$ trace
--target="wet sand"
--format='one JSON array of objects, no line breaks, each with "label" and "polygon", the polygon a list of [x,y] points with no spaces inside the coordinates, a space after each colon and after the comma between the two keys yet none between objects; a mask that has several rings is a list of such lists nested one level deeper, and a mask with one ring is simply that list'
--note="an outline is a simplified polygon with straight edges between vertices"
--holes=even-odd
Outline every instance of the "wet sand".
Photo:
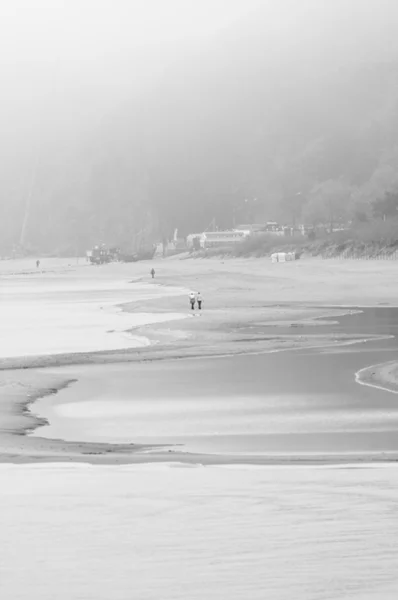
[{"label": "wet sand", "polygon": [[[240,457],[258,462],[272,460],[326,460],[359,459],[380,460],[395,459],[398,454],[398,404],[390,394],[357,385],[354,375],[367,360],[373,360],[377,356],[393,356],[396,352],[395,337],[388,340],[334,348],[332,353],[326,345],[322,350],[292,351],[189,361],[154,361],[150,363],[108,366],[105,372],[99,366],[71,367],[58,371],[78,380],[68,388],[60,391],[55,398],[48,397],[36,402],[31,409],[40,416],[45,416],[51,425],[35,429],[34,436],[73,441],[125,443],[133,442],[146,446],[161,444],[169,447],[177,461],[200,456],[201,463],[208,461],[204,455],[221,456],[224,461]],[[360,328],[362,322],[370,322],[366,309],[356,326]],[[343,327],[349,328],[350,317],[347,322]]]},{"label": "wet sand", "polygon": [[398,394],[398,360],[394,360],[389,362],[385,362],[367,367],[358,372],[357,377],[358,383],[379,389],[388,391],[395,394]]},{"label": "wet sand", "polygon": [[[217,464],[237,461],[246,463],[342,461],[395,460],[397,451],[392,399],[388,394],[380,401],[381,391],[366,389],[355,382],[355,374],[368,364],[394,358],[395,330],[392,308],[367,309],[366,316],[352,303],[355,297],[347,286],[347,276],[352,277],[353,264],[316,261],[278,266],[264,261],[233,261],[227,265],[220,261],[165,261],[155,267],[161,274],[153,288],[156,298],[142,292],[152,285],[142,266],[111,265],[99,269],[86,267],[46,272],[38,277],[37,273],[4,275],[2,280],[9,283],[11,296],[31,289],[33,277],[37,298],[45,286],[50,287],[55,302],[54,280],[62,295],[73,284],[77,290],[70,297],[70,303],[100,294],[110,300],[116,284],[134,298],[134,302],[119,302],[124,314],[135,317],[146,312],[166,318],[185,307],[184,319],[146,325],[135,325],[128,333],[148,340],[146,346],[91,352],[75,352],[5,358],[0,361],[2,399],[0,405],[0,460],[17,462],[41,460],[107,462],[130,462],[179,460]],[[130,422],[137,421],[136,411],[145,404],[151,415],[141,419],[141,427],[119,435],[100,433],[101,420],[95,420],[97,431],[93,433],[87,426],[92,417],[61,420],[55,409],[80,393],[81,409],[88,400],[91,411],[99,409],[92,405],[94,389],[106,389],[107,381],[112,383],[104,404],[121,395],[123,408],[114,410],[114,430],[118,428],[127,401]],[[191,410],[185,422],[186,431],[158,429],[162,420],[168,423],[169,398],[192,398]],[[200,419],[201,406],[215,407],[208,400],[220,396],[213,431],[206,426],[198,436],[188,428]],[[188,309],[184,290],[192,289],[199,278],[206,309],[192,317]],[[325,286],[319,277],[321,271],[336,281],[340,277],[328,304],[315,304],[314,299]],[[360,271],[356,293],[373,273],[373,266],[364,267],[357,262]],[[159,409],[154,402],[160,388],[166,400],[161,419],[153,417]],[[375,287],[361,290],[368,306],[375,305]],[[300,296],[307,295],[308,302],[286,302],[286,289]],[[237,421],[230,423],[231,415],[224,412],[231,397]],[[34,404],[33,413],[27,414],[27,407],[40,396],[48,398]],[[196,358],[179,366],[177,359]],[[383,278],[390,276],[390,270],[381,268]],[[314,271],[319,284],[315,291],[313,281]],[[272,303],[278,293],[282,301]],[[283,428],[272,431],[273,423]],[[51,427],[42,427],[50,419]],[[207,357],[218,357],[212,363]],[[363,396],[370,401],[361,404]],[[147,423],[155,425],[148,431]]]}]

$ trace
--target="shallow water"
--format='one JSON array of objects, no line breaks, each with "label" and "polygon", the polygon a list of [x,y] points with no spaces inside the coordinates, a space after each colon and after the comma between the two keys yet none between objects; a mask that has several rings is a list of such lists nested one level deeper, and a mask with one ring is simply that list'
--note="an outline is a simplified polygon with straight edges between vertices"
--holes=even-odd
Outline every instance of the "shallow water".
[{"label": "shallow water", "polygon": [[94,270],[86,269],[74,276],[40,277],[13,277],[3,281],[0,299],[0,358],[122,349],[148,345],[148,340],[143,336],[135,335],[128,331],[140,325],[184,318],[185,314],[176,313],[162,314],[138,313],[125,313],[116,306],[128,302],[184,293],[184,289],[170,289],[146,283],[133,283],[126,280],[99,277]]},{"label": "shallow water", "polygon": [[0,525],[2,540],[0,547],[0,596],[12,600],[136,600],[265,600],[395,600],[398,594],[398,555],[396,548],[398,529],[396,510],[398,499],[398,471],[396,467],[373,468],[215,468],[168,466],[103,467],[43,465],[35,467],[0,466]]},{"label": "shallow water", "polygon": [[[34,432],[34,436],[91,441],[175,445],[181,450],[192,452],[233,454],[294,453],[365,453],[398,451],[398,404],[396,396],[384,391],[358,385],[354,374],[363,367],[396,357],[396,337],[389,340],[357,344],[331,350],[296,351],[215,359],[159,362],[123,365],[89,366],[60,369],[56,373],[79,379],[70,388],[62,390],[54,397],[45,398],[35,403],[32,411],[50,420],[50,426],[41,427]],[[385,324],[385,308],[382,312],[372,311],[375,317],[370,328],[367,311],[362,316],[342,317],[345,323],[331,326],[330,331],[341,330],[352,335],[361,331],[361,323],[366,322],[368,335],[380,333],[378,317],[384,321],[383,334],[395,335],[395,309],[390,309],[390,322]]]}]

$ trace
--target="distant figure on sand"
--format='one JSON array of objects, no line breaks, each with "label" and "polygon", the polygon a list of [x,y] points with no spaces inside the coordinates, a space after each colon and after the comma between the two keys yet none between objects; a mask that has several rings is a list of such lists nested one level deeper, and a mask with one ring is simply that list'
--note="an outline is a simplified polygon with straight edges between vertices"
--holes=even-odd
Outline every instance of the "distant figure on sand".
[{"label": "distant figure on sand", "polygon": [[192,311],[193,310],[195,309],[196,298],[194,293],[192,292],[191,291],[189,298],[190,303]]},{"label": "distant figure on sand", "polygon": [[155,275],[155,271],[153,267],[151,271],[151,273],[150,271],[152,278],[153,279]]},{"label": "distant figure on sand", "polygon": [[40,264],[40,260],[36,260],[36,267],[39,268]]},{"label": "distant figure on sand", "polygon": [[198,292],[197,295],[196,299],[198,304],[198,309],[201,310],[202,306],[202,300],[203,302],[202,296],[200,292]]}]

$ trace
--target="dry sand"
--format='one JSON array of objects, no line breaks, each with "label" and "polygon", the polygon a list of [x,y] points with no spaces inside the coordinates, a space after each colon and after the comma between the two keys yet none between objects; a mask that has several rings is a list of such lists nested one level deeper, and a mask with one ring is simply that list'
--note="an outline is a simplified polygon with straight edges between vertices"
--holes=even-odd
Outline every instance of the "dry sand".
[{"label": "dry sand", "polygon": [[0,465],[0,525],[2,540],[0,547],[0,596],[5,600],[222,600],[392,600],[398,597],[396,538],[398,531],[395,509],[398,498],[398,472],[395,466],[372,468],[295,468],[189,467],[178,465],[151,465],[112,467],[49,464],[33,466]]},{"label": "dry sand", "polygon": [[[46,356],[14,357],[0,360],[0,460],[17,462],[31,460],[78,460],[94,462],[122,462],[167,459],[167,453],[140,454],[141,446],[125,445],[71,443],[27,437],[26,432],[42,423],[25,410],[37,396],[55,392],[69,383],[61,376],[49,375],[44,368],[75,364],[104,363],[227,355],[239,353],[265,352],[356,343],[366,338],[360,336],[348,337],[344,335],[316,334],[316,325],[323,323],[326,317],[335,317],[347,311],[340,306],[394,306],[398,297],[395,272],[398,268],[394,262],[382,262],[305,259],[295,263],[273,264],[267,259],[231,260],[173,260],[158,261],[154,266],[157,274],[154,284],[175,288],[176,294],[122,304],[125,312],[168,313],[186,312],[190,318],[135,328],[133,334],[147,337],[152,343],[147,347],[89,353],[75,352]],[[149,284],[149,262],[130,265],[110,265],[99,268],[53,262],[38,272],[28,264],[7,262],[0,276],[2,285],[18,285],[23,293],[23,285],[36,281],[39,286],[57,279],[67,284],[69,280],[80,281],[82,286],[87,279],[100,282],[103,289],[110,282],[132,279],[138,287],[143,283]],[[204,298],[204,310],[191,317],[184,289],[200,291]],[[295,326],[303,323],[314,326],[306,336],[294,334]],[[275,324],[283,328],[283,333],[268,329]]]}]

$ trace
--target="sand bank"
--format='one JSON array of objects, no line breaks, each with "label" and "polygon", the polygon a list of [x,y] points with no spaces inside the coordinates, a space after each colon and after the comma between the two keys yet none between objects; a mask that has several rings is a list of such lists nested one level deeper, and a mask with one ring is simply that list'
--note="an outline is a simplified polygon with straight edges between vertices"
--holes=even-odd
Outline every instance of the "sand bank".
[{"label": "sand bank", "polygon": [[[374,271],[372,264],[353,261],[361,274],[353,284],[354,265],[348,261],[329,264],[324,261],[313,261],[284,265],[273,265],[267,261],[173,261],[155,263],[157,275],[156,283],[147,295],[139,295],[140,286],[153,286],[146,273],[149,265],[109,265],[103,268],[69,267],[57,271],[53,266],[39,279],[37,273],[6,275],[11,285],[17,284],[17,294],[31,302],[30,282],[34,279],[36,287],[35,298],[39,297],[44,286],[56,285],[65,292],[72,283],[79,288],[80,300],[87,293],[97,302],[99,295],[107,295],[110,288],[120,287],[120,281],[128,281],[127,275],[135,275],[127,294],[134,297],[134,302],[119,302],[126,316],[131,315],[129,334],[149,340],[150,344],[140,348],[127,348],[89,352],[72,352],[35,356],[15,356],[1,359],[0,461],[70,460],[111,463],[167,460],[171,453],[135,444],[102,444],[67,442],[27,437],[25,433],[43,423],[32,415],[27,416],[26,409],[33,399],[68,385],[69,379],[58,373],[54,382],[45,367],[56,368],[67,365],[100,364],[224,356],[316,348],[331,348],[359,343],[371,339],[386,339],[386,335],[348,335],[343,332],[331,334],[327,327],[350,309],[340,309],[338,305],[362,304],[375,305],[375,286],[368,286]],[[181,454],[178,460],[214,464],[227,462],[258,463],[351,461],[350,457],[336,455],[332,458],[323,456],[265,457],[225,457],[189,455]],[[193,317],[188,309],[187,297],[181,291],[200,288],[204,298],[204,310]],[[145,313],[154,315],[152,324],[134,325],[134,315]],[[384,269],[385,285],[379,282],[381,290],[391,283],[390,270]],[[169,314],[182,315],[187,318],[168,321]],[[358,460],[375,460],[373,455],[357,457]],[[154,299],[151,295],[159,285],[163,287]],[[384,460],[395,460],[395,455],[384,455]],[[388,302],[390,295],[378,299]]]},{"label": "sand bank", "polygon": [[[77,462],[96,464],[131,464],[172,462],[187,464],[220,465],[234,464],[249,465],[337,464],[394,462],[398,461],[398,452],[389,452],[379,453],[371,452],[358,454],[344,452],[322,453],[283,453],[273,452],[267,455],[263,453],[257,454],[230,453],[226,454],[195,452],[187,452],[173,444],[117,443],[85,442],[80,440],[70,441],[41,437],[39,431],[48,421],[35,413],[35,401],[40,397],[52,396],[69,386],[72,393],[76,383],[72,378],[67,379],[61,368],[58,374],[51,373],[51,370],[25,370],[3,371],[0,375],[0,463]],[[33,437],[29,434],[36,430],[39,436]]]},{"label": "sand bank", "polygon": [[[38,371],[21,371],[17,370],[10,372],[3,371],[0,376],[0,462],[26,462],[48,460],[59,461],[83,460],[92,453],[98,456],[107,456],[115,450],[115,445],[103,444],[68,443],[60,441],[35,440],[28,435],[31,431],[46,424],[46,420],[32,413],[29,408],[37,398],[55,394],[61,389],[73,383],[73,379]],[[129,454],[139,448],[131,444],[117,445],[117,456]]]},{"label": "sand bank", "polygon": [[[0,359],[36,356],[51,356],[109,350],[119,350],[149,345],[146,336],[135,334],[131,331],[131,327],[183,318],[187,315],[180,312],[172,312],[161,314],[154,314],[144,310],[130,316],[117,305],[132,299],[144,301],[161,296],[185,294],[185,289],[173,288],[169,289],[143,282],[138,286],[124,279],[116,280],[110,277],[81,277],[72,272],[61,271],[53,276],[47,272],[41,277],[24,276],[6,277],[6,284],[3,280],[0,316]],[[88,273],[89,269],[84,269],[84,273]]]},{"label": "sand bank", "polygon": [[391,361],[389,362],[375,365],[367,367],[359,371],[356,375],[356,379],[359,384],[365,385],[398,394],[398,361]]}]

